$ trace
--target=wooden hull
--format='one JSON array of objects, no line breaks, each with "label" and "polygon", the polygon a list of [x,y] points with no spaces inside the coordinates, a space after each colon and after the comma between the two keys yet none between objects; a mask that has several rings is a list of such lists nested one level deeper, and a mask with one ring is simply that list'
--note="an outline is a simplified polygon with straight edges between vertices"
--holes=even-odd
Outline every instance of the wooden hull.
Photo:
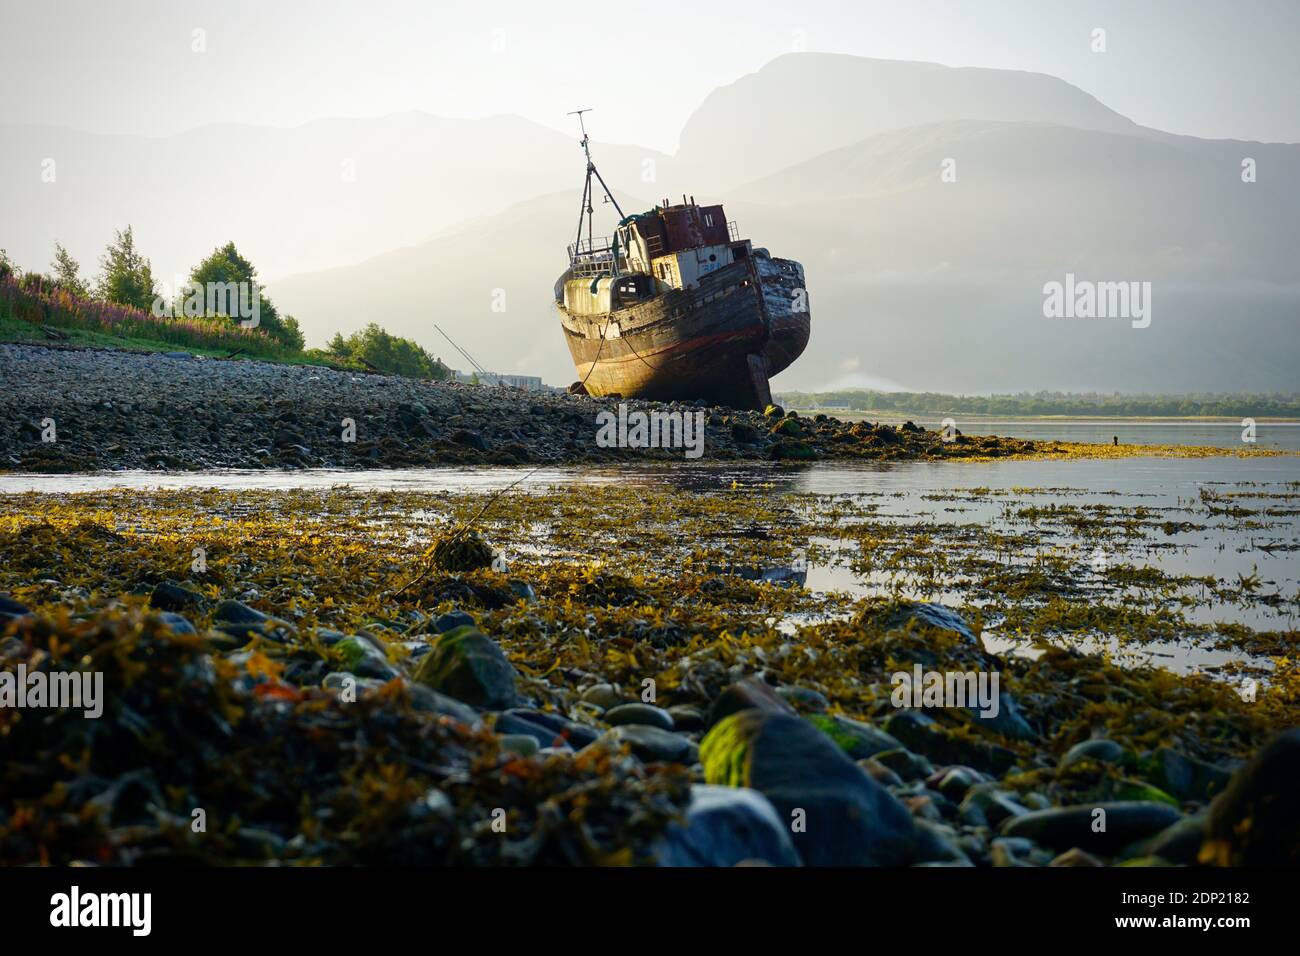
[{"label": "wooden hull", "polygon": [[578,376],[590,394],[665,400],[700,400],[742,408],[762,408],[772,401],[768,379],[790,365],[805,349],[811,328],[801,265],[788,260],[772,259],[759,249],[754,255],[703,277],[696,289],[670,291],[635,306],[600,315],[578,315],[560,306],[562,324]]}]

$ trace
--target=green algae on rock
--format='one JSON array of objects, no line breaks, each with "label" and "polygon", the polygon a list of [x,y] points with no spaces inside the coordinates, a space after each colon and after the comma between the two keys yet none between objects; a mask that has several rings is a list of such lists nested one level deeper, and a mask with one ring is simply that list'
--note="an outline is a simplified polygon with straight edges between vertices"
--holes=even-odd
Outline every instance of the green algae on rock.
[{"label": "green algae on rock", "polygon": [[473,626],[460,626],[438,636],[431,649],[421,660],[413,675],[414,680],[468,703],[489,708],[502,709],[513,706],[516,702],[515,671],[499,647]]}]

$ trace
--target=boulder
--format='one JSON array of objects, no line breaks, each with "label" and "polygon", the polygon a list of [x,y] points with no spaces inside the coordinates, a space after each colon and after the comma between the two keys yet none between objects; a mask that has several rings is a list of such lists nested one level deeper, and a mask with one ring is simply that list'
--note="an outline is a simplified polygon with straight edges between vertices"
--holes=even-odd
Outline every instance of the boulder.
[{"label": "boulder", "polygon": [[296,631],[293,625],[285,621],[267,615],[239,601],[227,599],[220,602],[214,612],[214,624],[217,629],[233,637],[247,639],[258,637],[279,641]]},{"label": "boulder", "polygon": [[716,724],[701,743],[701,758],[707,783],[756,788],[769,799],[782,819],[792,826],[795,845],[804,864],[820,866],[901,865],[911,861],[917,838],[913,819],[905,806],[855,764],[831,739],[803,718],[780,712],[749,709],[729,715]]},{"label": "boulder", "polygon": [[623,697],[612,683],[599,683],[586,689],[581,693],[580,698],[583,702],[593,705],[603,710],[615,707],[623,702]]},{"label": "boulder", "polygon": [[674,720],[668,712],[652,705],[641,703],[625,703],[610,708],[601,716],[610,726],[627,725],[640,725],[656,727],[665,730],[674,730]]},{"label": "boulder", "polygon": [[6,595],[0,593],[0,624],[19,618],[31,612],[26,606]]},{"label": "boulder", "polygon": [[917,710],[905,709],[894,714],[885,722],[884,729],[911,751],[917,752],[940,764],[961,764],[1000,775],[1015,764],[1017,757],[1013,751],[977,737],[959,734],[947,729],[929,716]]},{"label": "boulder", "polygon": [[813,689],[799,686],[781,686],[777,691],[780,696],[794,707],[800,711],[820,714],[829,711],[830,701],[821,693]]},{"label": "boulder", "polygon": [[904,602],[893,608],[877,621],[885,630],[902,629],[915,622],[915,626],[932,627],[954,632],[971,642],[978,644],[978,639],[961,616],[954,611],[942,605],[934,603]]},{"label": "boulder", "polygon": [[838,715],[815,714],[806,718],[844,750],[849,757],[855,760],[861,760],[889,750],[897,749],[903,746],[896,738],[870,724]]},{"label": "boulder", "polygon": [[1232,778],[1230,771],[1167,747],[1160,747],[1142,762],[1147,779],[1164,791],[1180,799],[1206,802],[1226,789]]},{"label": "boulder", "polygon": [[1300,763],[1300,729],[1292,729],[1273,738],[1232,779],[1225,790],[1211,803],[1205,841],[1198,860],[1203,864],[1242,866],[1300,866]]},{"label": "boulder", "polygon": [[708,716],[708,724],[712,726],[732,714],[748,709],[755,709],[777,713],[795,714],[794,708],[770,685],[757,677],[750,676],[726,687],[711,704]]},{"label": "boulder", "polygon": [[1059,768],[1064,769],[1084,761],[1113,764],[1122,764],[1127,752],[1122,746],[1113,740],[1099,738],[1081,742],[1070,748],[1059,762]]},{"label": "boulder", "polygon": [[1129,857],[1158,857],[1171,864],[1192,865],[1196,863],[1200,849],[1204,841],[1206,818],[1202,815],[1184,817],[1147,840],[1140,841],[1126,849],[1122,855]]},{"label": "boulder", "polygon": [[397,669],[390,663],[386,654],[370,641],[358,636],[347,636],[335,643],[333,647],[344,669],[359,676],[384,680],[388,680],[399,675]]},{"label": "boulder", "polygon": [[1181,817],[1179,811],[1164,803],[1149,801],[1120,801],[1052,808],[1011,817],[1003,825],[1001,834],[1011,837],[1025,837],[1058,850],[1077,847],[1091,853],[1111,853],[1136,840],[1153,835],[1177,822]]},{"label": "boulder", "polygon": [[174,634],[196,634],[197,630],[194,626],[186,617],[181,614],[172,612],[162,612],[157,616],[171,629]]},{"label": "boulder", "polygon": [[665,762],[692,765],[699,759],[699,749],[695,743],[683,735],[656,727],[638,724],[629,724],[615,727],[598,739],[600,743],[611,748],[617,748],[625,744],[629,745],[633,754],[645,762]]},{"label": "boulder", "polygon": [[433,623],[434,630],[440,634],[462,626],[474,627],[477,623],[472,616],[463,610],[456,609],[438,616]]},{"label": "boulder", "polygon": [[693,785],[685,824],[671,824],[655,846],[653,852],[659,866],[731,866],[744,862],[759,862],[776,866],[798,866],[800,861],[792,841],[789,829],[763,794],[748,788],[706,785]]},{"label": "boulder", "polygon": [[516,708],[504,712],[497,719],[496,727],[498,733],[525,733],[534,736],[542,746],[554,746],[558,741],[577,749],[587,746],[601,735],[596,729],[568,719],[557,713],[521,708]]},{"label": "boulder", "polygon": [[472,626],[460,626],[440,635],[429,653],[422,657],[413,677],[418,682],[470,704],[487,709],[498,710],[509,708],[516,703],[516,672],[500,648],[489,638]]},{"label": "boulder", "polygon": [[481,719],[475,709],[464,703],[422,684],[406,682],[405,686],[410,697],[411,705],[414,709],[450,717],[459,722],[475,727],[481,724]]},{"label": "boulder", "polygon": [[202,607],[208,604],[202,593],[195,589],[188,588],[173,581],[167,580],[156,585],[150,596],[150,606],[163,611],[183,611],[192,607]]}]

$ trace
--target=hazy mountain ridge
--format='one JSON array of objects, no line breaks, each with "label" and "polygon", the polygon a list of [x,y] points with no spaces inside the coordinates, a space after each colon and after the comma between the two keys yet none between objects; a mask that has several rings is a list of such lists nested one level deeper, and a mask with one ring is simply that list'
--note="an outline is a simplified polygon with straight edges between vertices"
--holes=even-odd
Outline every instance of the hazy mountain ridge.
[{"label": "hazy mountain ridge", "polygon": [[956,119],[1053,123],[1085,129],[1136,134],[1143,129],[1067,82],[1044,74],[980,68],[954,68],[937,64],[873,59],[839,54],[804,53],[780,56],[757,71],[711,93],[685,124],[675,160],[685,168],[707,176],[710,170],[725,169],[730,175],[719,177],[730,182],[749,181],[794,165],[814,155],[854,143],[881,132]]}]

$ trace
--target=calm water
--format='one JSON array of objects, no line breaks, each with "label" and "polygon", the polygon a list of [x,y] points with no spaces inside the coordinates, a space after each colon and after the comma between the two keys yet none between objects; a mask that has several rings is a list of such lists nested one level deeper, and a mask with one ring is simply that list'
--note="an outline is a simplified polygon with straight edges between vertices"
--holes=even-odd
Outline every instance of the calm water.
[{"label": "calm water", "polygon": [[448,491],[491,491],[513,485],[521,489],[543,490],[554,485],[591,484],[641,484],[703,491],[730,486],[735,481],[761,491],[825,494],[850,494],[889,491],[922,494],[965,488],[1015,489],[1022,488],[1067,489],[1105,495],[1112,505],[1116,496],[1152,495],[1198,497],[1200,486],[1248,482],[1300,482],[1300,456],[1240,458],[1128,458],[1088,460],[1020,460],[993,462],[824,462],[801,467],[751,463],[712,465],[695,463],[585,467],[504,467],[376,469],[237,470],[233,469],[193,472],[121,471],[66,475],[0,474],[0,493],[33,492],[58,493],[115,489],[164,489],[213,488],[235,490],[352,488],[357,490]]},{"label": "calm water", "polygon": [[[1184,610],[1189,621],[1205,625],[1231,621],[1261,630],[1295,629],[1300,575],[1300,456],[1243,458],[1129,458],[1098,460],[971,462],[822,463],[797,468],[755,463],[728,466],[668,465],[579,468],[447,468],[384,470],[217,471],[196,473],[116,472],[76,475],[0,475],[0,493],[94,491],[118,488],[149,489],[221,488],[230,490],[347,488],[360,491],[490,492],[513,485],[521,492],[539,492],[555,486],[619,484],[676,488],[691,493],[736,489],[764,495],[845,495],[872,505],[876,519],[889,523],[976,525],[1004,533],[1025,525],[1015,512],[1024,507],[1103,505],[1113,510],[1109,522],[1122,520],[1131,509],[1142,508],[1159,521],[1187,521],[1205,527],[1137,540],[1121,557],[1124,563],[1157,567],[1168,574],[1209,575],[1230,583],[1240,576],[1258,576],[1262,593],[1278,596],[1277,602],[1219,603]],[[805,585],[815,590],[835,590],[857,595],[886,593],[893,584],[888,578],[851,571],[852,543],[827,541],[832,550],[843,549],[835,558],[809,567]],[[1195,669],[1242,657],[1184,645],[1142,647],[1145,658],[1175,670]],[[1228,497],[1217,502],[1256,511],[1247,517],[1208,513],[1201,492]],[[1078,540],[1053,532],[1040,546],[1070,545]],[[1151,433],[1134,440],[1166,441],[1168,436]],[[960,593],[936,598],[960,604]]]}]

